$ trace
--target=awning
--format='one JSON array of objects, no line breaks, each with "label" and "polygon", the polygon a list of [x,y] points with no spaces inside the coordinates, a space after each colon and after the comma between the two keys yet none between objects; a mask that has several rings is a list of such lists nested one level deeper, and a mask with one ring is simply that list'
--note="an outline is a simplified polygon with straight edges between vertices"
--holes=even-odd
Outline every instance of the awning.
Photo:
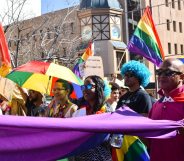
[{"label": "awning", "polygon": [[112,45],[117,49],[126,49],[127,47],[127,46],[124,42],[116,41],[111,41]]}]

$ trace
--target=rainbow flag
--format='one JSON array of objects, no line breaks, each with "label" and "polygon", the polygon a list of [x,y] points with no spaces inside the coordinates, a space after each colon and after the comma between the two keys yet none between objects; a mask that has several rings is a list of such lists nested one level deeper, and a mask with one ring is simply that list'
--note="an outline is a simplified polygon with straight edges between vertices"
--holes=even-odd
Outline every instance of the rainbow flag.
[{"label": "rainbow flag", "polygon": [[137,27],[128,44],[128,50],[133,53],[140,55],[144,57],[150,61],[154,64],[158,66],[163,62],[164,58],[164,54],[162,46],[157,32],[153,21],[149,7],[147,7],[137,26]]},{"label": "rainbow flag", "polygon": [[79,68],[79,65],[85,62],[89,57],[90,56],[92,56],[93,55],[92,48],[93,43],[91,41],[88,46],[82,56],[76,64],[73,69],[73,72],[80,78],[82,78]]},{"label": "rainbow flag", "polygon": [[113,161],[149,161],[150,159],[149,155],[145,146],[140,140],[138,137],[134,136],[124,135],[122,147],[119,149],[112,148],[112,157]]},{"label": "rainbow flag", "polygon": [[11,68],[11,63],[10,56],[6,40],[4,33],[4,32],[1,22],[0,24],[0,65],[1,63],[0,70],[0,76],[4,77],[10,72]]}]

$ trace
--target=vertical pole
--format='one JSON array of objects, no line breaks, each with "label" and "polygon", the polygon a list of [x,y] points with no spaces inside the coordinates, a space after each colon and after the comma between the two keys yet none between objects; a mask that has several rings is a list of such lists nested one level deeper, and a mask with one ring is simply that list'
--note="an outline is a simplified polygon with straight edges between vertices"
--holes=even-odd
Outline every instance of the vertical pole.
[{"label": "vertical pole", "polygon": [[[127,0],[124,1],[124,4],[125,8],[124,6],[125,14],[125,23],[126,37],[126,42],[128,45],[129,39],[129,32],[128,28],[129,30],[128,25],[128,9]],[[130,55],[128,50],[127,53],[128,54],[127,56],[128,62],[130,59]]]},{"label": "vertical pole", "polygon": [[[154,71],[155,85],[155,96],[157,100],[158,98],[158,93],[157,95],[158,87],[157,78],[155,72],[156,74],[156,65],[154,65]],[[153,1],[149,0],[149,4],[151,13],[152,15],[152,2]]]}]

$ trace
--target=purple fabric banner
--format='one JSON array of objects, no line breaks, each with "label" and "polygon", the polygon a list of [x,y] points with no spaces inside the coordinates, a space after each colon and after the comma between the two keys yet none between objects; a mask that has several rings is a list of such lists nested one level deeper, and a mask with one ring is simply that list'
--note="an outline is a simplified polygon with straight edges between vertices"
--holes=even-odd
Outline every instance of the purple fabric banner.
[{"label": "purple fabric banner", "polygon": [[72,118],[60,119],[62,118],[50,118],[32,117],[10,116],[0,116],[0,160],[6,161],[10,160],[19,161],[26,161],[55,160],[66,156],[73,153],[80,148],[85,147],[85,151],[89,148],[86,146],[82,146],[95,136],[101,135],[104,133],[120,133],[145,137],[162,138],[167,138],[174,137],[177,133],[177,129],[183,126],[183,122],[181,121],[153,120],[143,117],[132,111],[126,107],[124,109],[118,110],[113,113],[107,113],[96,115]]}]

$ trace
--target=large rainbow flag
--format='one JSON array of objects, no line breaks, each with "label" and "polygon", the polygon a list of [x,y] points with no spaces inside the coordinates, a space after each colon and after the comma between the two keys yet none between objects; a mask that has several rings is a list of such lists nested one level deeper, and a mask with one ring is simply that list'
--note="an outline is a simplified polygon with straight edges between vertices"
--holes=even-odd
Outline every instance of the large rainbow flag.
[{"label": "large rainbow flag", "polygon": [[0,76],[4,77],[10,72],[11,68],[11,63],[10,56],[6,40],[4,33],[4,32],[1,22],[0,24],[0,65],[1,63],[0,70]]},{"label": "large rainbow flag", "polygon": [[164,54],[162,46],[157,32],[153,21],[149,7],[148,6],[145,10],[145,11],[138,24],[136,29],[129,42],[128,46],[128,50],[133,53],[140,55],[144,57],[150,61],[154,64],[158,66],[163,62],[164,58]]},{"label": "large rainbow flag", "polygon": [[102,143],[107,137],[108,133],[122,133],[126,135],[135,135],[143,137],[154,138],[158,139],[175,137],[178,133],[178,129],[183,127],[184,123],[184,120],[179,121],[159,120],[152,120],[148,118],[142,116],[129,109],[128,107],[123,107],[112,113],[103,113],[103,114],[69,118],[62,119],[62,118],[25,117],[21,116],[12,116],[4,115],[0,116],[0,160],[26,161],[55,160],[77,155],[90,149]]},{"label": "large rainbow flag", "polygon": [[74,73],[80,78],[82,78],[81,73],[80,75],[79,65],[85,62],[89,57],[90,56],[92,56],[93,55],[92,48],[93,43],[91,41],[88,46],[85,50],[85,51],[74,67],[73,70]]}]

